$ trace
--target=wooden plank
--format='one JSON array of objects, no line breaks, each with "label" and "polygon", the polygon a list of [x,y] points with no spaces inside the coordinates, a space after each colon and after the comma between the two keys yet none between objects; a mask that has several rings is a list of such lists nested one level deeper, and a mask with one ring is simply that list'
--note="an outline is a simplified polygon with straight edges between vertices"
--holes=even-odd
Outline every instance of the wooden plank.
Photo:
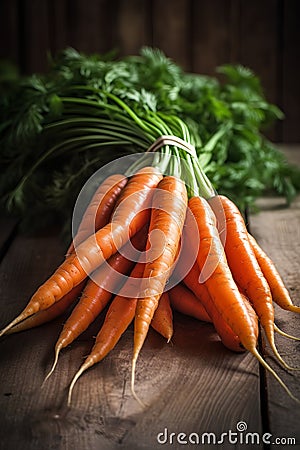
[{"label": "wooden plank", "polygon": [[231,43],[232,39],[230,26],[232,14],[231,11],[231,0],[225,0],[221,2],[217,0],[206,0],[199,2],[193,2],[192,20],[191,24],[193,29],[193,56],[192,69],[195,72],[211,75],[215,75],[215,70],[217,66],[229,62],[231,54]]},{"label": "wooden plank", "polygon": [[51,25],[49,30],[50,38],[50,46],[52,54],[55,55],[60,51],[73,44],[69,41],[68,31],[69,15],[68,4],[67,0],[51,0],[49,4],[49,21]]},{"label": "wooden plank", "polygon": [[90,0],[87,7],[87,3],[80,0],[67,1],[67,17],[66,26],[69,45],[75,47],[77,50],[88,53],[105,53],[112,50],[116,45],[115,36],[115,19],[114,15],[115,9],[115,3],[108,0]]},{"label": "wooden plank", "polygon": [[[286,207],[285,200],[280,198],[268,199],[262,199],[257,203],[260,207],[260,213],[251,217],[251,230],[262,247],[275,263],[286,285],[295,304],[299,305],[300,289],[299,281],[300,263],[300,196],[298,196],[290,208]],[[267,412],[270,432],[274,437],[286,437],[295,438],[300,445],[300,434],[299,430],[300,416],[300,408],[279,386],[272,376],[266,373],[267,393]],[[264,352],[268,361],[287,385],[295,396],[300,398],[300,379],[299,372],[288,372],[275,362],[268,344],[263,339]],[[287,362],[293,367],[300,366],[299,344],[276,334],[276,341],[279,351]],[[299,336],[299,316],[295,313],[284,311],[275,305],[275,316],[277,325],[284,331],[293,335]],[[300,165],[300,159],[299,146],[281,146],[289,162]],[[277,448],[286,448],[284,444]]]},{"label": "wooden plank", "polygon": [[43,72],[48,68],[47,53],[51,50],[50,45],[50,29],[48,4],[48,0],[25,0],[19,4],[21,17],[20,34],[20,41],[22,61],[22,68],[25,73],[29,74]]},{"label": "wooden plank", "polygon": [[19,19],[18,0],[2,0],[0,3],[0,42],[6,45],[0,45],[0,59],[3,59],[11,61],[18,66],[19,62]]},{"label": "wooden plank", "polygon": [[[280,35],[279,24],[279,9],[277,0],[267,0],[263,2],[257,0],[249,2],[240,2],[239,36],[237,37],[239,44],[239,58],[237,62],[251,68],[261,80],[261,84],[266,96],[267,100],[272,103],[279,104],[281,99],[279,90],[280,86],[279,84],[280,80],[279,71],[281,62],[279,58],[279,39]],[[281,138],[273,126],[266,133],[270,139],[276,139],[277,141]]]},{"label": "wooden plank", "polygon": [[[299,305],[300,287],[299,282],[300,260],[300,197],[287,209],[284,202],[279,199],[273,202],[272,209],[270,209],[270,199],[261,205],[262,211],[256,216],[251,217],[251,229],[261,246],[274,261],[289,290],[294,303]],[[299,426],[300,418],[300,410],[295,403],[269,374],[266,374],[267,384],[268,413],[270,432],[275,436],[284,436],[296,438],[298,443],[300,442]],[[264,351],[268,361],[287,385],[296,397],[300,398],[300,377],[294,372],[288,373],[275,362],[268,344],[264,341]],[[276,341],[279,351],[283,357],[290,365],[300,367],[299,346],[295,341],[276,335]],[[299,317],[295,313],[284,311],[276,306],[275,311],[276,322],[281,329],[290,334],[299,336]]]},{"label": "wooden plank", "polygon": [[[132,326],[126,332],[112,353],[102,362],[85,374],[74,389],[72,408],[66,406],[67,389],[72,377],[92,345],[94,337],[103,319],[103,315],[72,345],[62,352],[57,369],[41,391],[40,386],[52,362],[54,345],[65,317],[61,318],[40,328],[1,339],[0,384],[0,407],[5,413],[0,422],[0,448],[30,450],[75,448],[79,450],[88,448],[123,449],[158,449],[163,445],[156,439],[173,441],[171,448],[179,449],[184,445],[177,442],[178,433],[200,435],[210,432],[219,437],[224,432],[235,432],[237,423],[241,421],[247,423],[248,431],[261,434],[269,430],[274,437],[298,437],[299,412],[274,380],[267,375],[269,428],[262,428],[260,408],[258,365],[250,354],[236,355],[224,349],[211,326],[175,313],[175,331],[172,344],[166,344],[160,336],[151,330],[138,362],[137,370],[136,391],[148,407],[143,411],[132,397],[130,390],[130,363],[133,333]],[[54,233],[34,237],[18,236],[10,247],[0,267],[1,327],[19,312],[35,289],[53,270],[63,257],[64,247]],[[299,296],[299,243],[300,203],[299,198],[290,209],[282,208],[283,202],[279,198],[262,203],[263,212],[251,218],[252,231],[277,264],[296,303]],[[285,330],[297,334],[299,317],[276,310],[279,325]],[[295,343],[277,337],[278,347],[284,357],[295,364],[299,357]],[[292,376],[281,370],[272,359],[266,346],[266,356],[295,394],[299,396],[299,376]],[[289,158],[296,162],[297,149],[289,147]],[[224,448],[224,444],[218,444],[216,448]],[[204,445],[208,450],[212,445]]]},{"label": "wooden plank", "polygon": [[300,75],[300,60],[299,56],[300,40],[300,25],[299,21],[300,13],[300,3],[296,0],[285,0],[283,3],[283,55],[281,68],[282,72],[282,107],[285,114],[286,118],[282,125],[283,129],[282,142],[290,142],[299,143],[300,139],[299,121],[300,113],[300,87],[299,83]]},{"label": "wooden plank", "polygon": [[162,2],[158,0],[153,0],[153,15],[152,19],[153,33],[153,46],[159,48],[165,52],[167,56],[171,58],[186,70],[191,70],[191,28],[190,24],[191,16],[191,1],[187,0],[166,0]]},{"label": "wooden plank", "polygon": [[[168,344],[154,331],[150,332],[137,365],[136,391],[148,406],[143,411],[130,393],[130,367],[133,328],[128,329],[115,349],[104,361],[85,374],[74,389],[72,406],[69,410],[66,405],[67,388],[73,375],[90,349],[101,321],[98,321],[61,355],[57,370],[41,390],[40,385],[52,362],[54,345],[64,319],[60,318],[50,324],[18,335],[13,335],[1,340],[0,407],[5,413],[0,422],[0,442],[4,449],[56,449],[75,448],[79,450],[89,448],[151,449],[162,448],[156,437],[166,429],[170,440],[170,433],[214,433],[219,437],[222,432],[235,431],[238,421],[246,421],[249,431],[261,432],[258,364],[250,354],[234,354],[223,347],[211,326],[181,315],[175,315],[175,332],[172,344]],[[13,318],[24,306],[30,296],[40,283],[49,275],[61,259],[64,251],[56,236],[50,235],[33,238],[18,236],[10,248],[0,268],[1,327]],[[171,448],[181,448],[181,444],[175,442]],[[225,448],[220,444],[215,448]]]},{"label": "wooden plank", "polygon": [[261,79],[262,85],[265,89],[269,101],[273,102],[277,102],[277,67],[278,63],[277,59],[278,41],[278,29],[277,16],[278,18],[277,0],[268,0],[261,2],[258,0],[254,0],[250,2],[241,2],[240,7],[240,27],[239,44],[240,48],[239,53],[239,63],[247,65],[256,72]]},{"label": "wooden plank", "polygon": [[150,46],[152,45],[152,33],[150,17],[150,8],[149,1],[131,0],[120,0],[118,7],[116,21],[116,28],[117,40],[121,55],[131,55],[138,54],[140,49],[145,45]]},{"label": "wooden plank", "polygon": [[300,162],[299,163],[300,155],[300,148],[299,144],[294,144],[292,143],[286,144],[287,143],[278,145],[278,147],[283,153],[287,159],[287,161],[291,164],[299,166]]},{"label": "wooden plank", "polygon": [[3,258],[11,242],[14,237],[16,232],[17,222],[15,219],[7,217],[2,217],[0,221],[0,260]]}]

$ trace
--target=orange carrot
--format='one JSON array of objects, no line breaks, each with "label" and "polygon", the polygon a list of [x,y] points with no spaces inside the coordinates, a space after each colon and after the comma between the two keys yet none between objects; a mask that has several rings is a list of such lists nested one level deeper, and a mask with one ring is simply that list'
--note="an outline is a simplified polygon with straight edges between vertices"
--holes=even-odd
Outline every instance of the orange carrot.
[{"label": "orange carrot", "polygon": [[119,174],[114,174],[105,179],[96,190],[83,216],[75,236],[67,251],[67,256],[73,252],[75,247],[81,243],[87,238],[94,233],[105,226],[109,221],[118,197],[127,182],[127,178],[123,175]]},{"label": "orange carrot", "polygon": [[133,395],[139,401],[134,391],[134,378],[136,362],[145,339],[156,308],[163,292],[167,281],[170,276],[177,253],[186,213],[187,201],[187,194],[185,184],[179,179],[172,176],[166,176],[159,183],[153,197],[148,244],[147,242],[148,255],[143,276],[144,285],[138,299],[135,318],[134,333],[134,344],[132,364],[132,374],[131,387]]},{"label": "orange carrot", "polygon": [[153,167],[148,167],[138,171],[136,174],[132,176],[123,190],[119,200],[119,206],[115,211],[111,222],[81,243],[77,248],[76,254],[72,254],[63,261],[63,262],[43,285],[38,288],[23,311],[9,324],[0,332],[0,336],[4,334],[8,329],[42,309],[46,309],[59,300],[76,285],[80,283],[93,271],[125,244],[149,219],[149,207],[154,189],[163,176]]},{"label": "orange carrot", "polygon": [[[210,200],[210,204],[216,215],[219,229],[226,230],[225,251],[229,266],[234,278],[252,304],[257,314],[261,324],[265,332],[271,347],[278,360],[286,367],[292,369],[283,360],[276,347],[274,337],[274,310],[270,288],[262,272],[258,263],[252,247],[249,241],[247,229],[243,218],[240,212],[234,203],[224,196],[218,196],[218,199],[214,198]],[[225,216],[226,224],[220,222],[220,206],[221,204],[222,212]],[[216,203],[219,206],[215,207]]]},{"label": "orange carrot", "polygon": [[103,324],[98,334],[97,335],[95,343],[90,353],[83,364],[75,375],[70,385],[68,399],[68,404],[71,404],[71,397],[74,386],[76,382],[83,372],[104,358],[115,346],[124,332],[128,327],[134,318],[137,302],[137,298],[131,296],[131,292],[138,292],[140,288],[141,278],[143,276],[144,268],[144,264],[138,262],[134,267],[127,281],[117,296],[113,300],[109,307]]},{"label": "orange carrot", "polygon": [[[211,296],[205,283],[199,283],[200,271],[197,261],[184,279],[184,282],[201,301],[215,328],[223,344],[229,349],[236,352],[240,352],[245,350],[236,332],[234,332],[229,324],[224,319],[220,311],[216,306]],[[258,331],[257,319],[256,324],[255,333],[257,339]]]},{"label": "orange carrot", "polygon": [[152,328],[154,329],[164,337],[166,338],[168,343],[171,339],[173,334],[173,316],[171,307],[170,303],[169,292],[164,292],[160,298],[159,302],[152,319],[151,324]]},{"label": "orange carrot", "polygon": [[76,300],[82,291],[86,282],[84,281],[76,286],[60,300],[45,310],[42,310],[24,320],[8,330],[6,334],[11,334],[23,331],[37,327],[53,320],[64,313]]},{"label": "orange carrot", "polygon": [[[256,328],[254,327],[246,305],[233,279],[232,274],[228,266],[222,243],[216,225],[216,218],[206,200],[199,197],[194,197],[189,200],[189,206],[195,217],[198,227],[200,238],[200,247],[197,259],[202,278],[206,279],[205,284],[216,307],[232,330],[239,338],[245,349],[249,351],[255,356],[265,369],[269,371],[286,391],[290,397],[299,402],[293,395],[278,375],[261,356],[257,349],[257,335]],[[206,273],[202,273],[204,269]]]},{"label": "orange carrot", "polygon": [[259,265],[269,285],[274,302],[278,304],[282,309],[300,313],[300,307],[293,304],[288,291],[284,284],[282,279],[275,266],[273,262],[261,248],[257,242],[252,235],[248,234],[249,239],[255,255]]},{"label": "orange carrot", "polygon": [[101,265],[93,274],[93,278],[88,280],[79,302],[73,310],[70,316],[66,322],[55,346],[55,357],[53,365],[45,380],[48,379],[55,369],[60,351],[72,343],[80,334],[84,332],[106,306],[112,297],[114,292],[119,291],[119,286],[122,282],[126,274],[131,271],[135,264],[134,259],[134,254],[136,250],[140,251],[144,250],[147,236],[147,228],[143,227],[124,247],[121,254],[118,252],[110,257],[107,264]]},{"label": "orange carrot", "polygon": [[188,315],[202,321],[207,322],[212,322],[212,321],[201,301],[191,290],[187,288],[184,284],[180,283],[170,289],[169,293],[170,301],[172,307],[179,312],[183,314]]}]

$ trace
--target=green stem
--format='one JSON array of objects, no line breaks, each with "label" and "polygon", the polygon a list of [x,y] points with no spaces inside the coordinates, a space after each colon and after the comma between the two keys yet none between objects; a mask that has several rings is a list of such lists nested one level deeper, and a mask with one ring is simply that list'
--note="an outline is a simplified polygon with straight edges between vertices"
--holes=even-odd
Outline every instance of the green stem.
[{"label": "green stem", "polygon": [[[151,132],[151,130],[159,133],[159,131],[156,127],[151,124],[147,123],[144,119],[144,121],[140,119],[128,105],[119,98],[113,94],[109,93],[106,93],[107,96],[113,100],[127,112],[128,114],[141,128],[149,133]],[[155,140],[156,135],[153,135],[153,140]]]}]

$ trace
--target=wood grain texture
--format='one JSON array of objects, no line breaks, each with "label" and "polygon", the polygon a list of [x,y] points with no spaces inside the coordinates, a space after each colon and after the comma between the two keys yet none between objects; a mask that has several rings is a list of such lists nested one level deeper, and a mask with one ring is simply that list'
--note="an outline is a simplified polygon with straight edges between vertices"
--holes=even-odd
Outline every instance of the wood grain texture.
[{"label": "wood grain texture", "polygon": [[[212,326],[179,314],[174,315],[174,336],[170,345],[151,329],[138,361],[136,376],[136,392],[148,406],[143,410],[133,398],[130,391],[130,375],[133,332],[132,326],[126,331],[113,351],[102,361],[83,375],[75,386],[71,408],[67,407],[67,389],[74,374],[93,345],[94,338],[103,320],[103,313],[84,334],[61,353],[57,369],[41,390],[41,384],[52,363],[53,349],[66,315],[39,328],[2,338],[0,342],[0,408],[4,413],[0,419],[0,449],[44,450],[53,449],[62,450],[73,448],[77,450],[96,449],[106,450],[115,449],[145,450],[166,448],[179,449],[184,445],[175,441],[179,433],[213,433],[218,437],[224,432],[235,431],[238,421],[245,421],[249,432],[257,433],[270,432],[274,438],[295,437],[300,444],[299,427],[300,412],[274,379],[266,373],[266,387],[260,396],[261,380],[258,364],[250,354],[234,354],[223,347]],[[32,293],[52,272],[62,259],[65,250],[56,233],[50,232],[31,237],[18,234],[9,245],[0,266],[0,327],[6,324],[24,307]],[[288,209],[281,198],[260,200],[261,212],[251,218],[251,230],[262,246],[273,259],[282,275],[295,303],[299,304],[300,238],[300,197]],[[264,341],[263,350],[267,359],[296,395],[300,397],[299,374],[283,371],[272,357],[268,346]],[[300,344],[277,336],[278,350],[289,363],[300,366]],[[276,319],[279,326],[287,332],[299,335],[299,315],[276,309]],[[166,428],[169,443],[172,438],[174,443],[162,446],[157,440],[158,433],[163,433]],[[287,152],[290,161],[299,162],[297,148],[290,147]],[[11,236],[11,224],[2,222],[2,236]],[[220,443],[213,448],[233,448]],[[243,449],[245,445],[236,444],[234,448]],[[207,441],[201,448],[210,449]],[[254,445],[250,448],[264,448]],[[286,446],[275,445],[280,449]]]},{"label": "wood grain texture", "polygon": [[[238,59],[234,62],[248,66],[259,75],[263,89],[269,102],[279,105],[281,99],[280,96],[281,64],[280,41],[281,37],[280,26],[280,8],[278,0],[266,0],[262,2],[259,0],[255,0],[250,2],[240,2],[239,32],[237,37],[239,44]],[[280,140],[279,131],[273,125],[272,129],[267,129],[268,137],[273,140]]]},{"label": "wood grain texture", "polygon": [[35,72],[39,73],[44,71],[48,64],[48,54],[51,49],[50,44],[50,32],[51,24],[49,21],[49,5],[47,1],[31,0],[26,0],[19,2],[20,26],[20,52],[22,71],[28,74]]},{"label": "wood grain texture", "polygon": [[0,221],[0,261],[1,261],[9,247],[16,234],[17,230],[17,222],[15,219],[8,217],[3,217]]},{"label": "wood grain texture", "polygon": [[18,0],[12,0],[8,1],[0,1],[0,44],[0,58],[5,60],[9,60],[15,64],[19,64],[20,55],[20,51],[19,44],[20,40],[19,15],[20,14]]},{"label": "wood grain texture", "polygon": [[299,82],[300,71],[299,46],[300,41],[299,12],[299,2],[295,0],[272,0],[247,2],[240,0],[164,0],[65,0],[0,0],[0,58],[10,59],[19,66],[22,73],[42,72],[48,69],[47,53],[55,54],[66,47],[70,46],[87,53],[105,53],[113,49],[117,50],[122,55],[137,53],[142,46],[157,46],[186,70],[208,74],[215,74],[215,67],[225,63],[241,63],[253,69],[261,79],[267,99],[283,108],[286,118],[284,122],[278,121],[273,129],[268,131],[268,136],[278,142],[300,142],[300,130],[298,124],[300,99]]},{"label": "wood grain texture", "polygon": [[[215,68],[219,65],[229,62],[231,53],[230,50],[231,39],[232,39],[230,30],[232,17],[231,10],[231,1],[227,0],[220,2],[217,0],[206,0],[199,2],[194,2],[192,16],[193,38],[193,60],[192,65],[193,71],[210,75],[215,75]],[[234,37],[236,41],[237,36]]]},{"label": "wood grain texture", "polygon": [[162,48],[166,55],[175,60],[184,70],[191,70],[191,66],[192,48],[191,44],[192,40],[191,14],[192,12],[190,0],[166,0],[162,2],[158,0],[153,0],[152,5],[152,11],[153,47]]},{"label": "wood grain texture", "polygon": [[93,53],[93,52],[106,53],[116,46],[115,38],[115,17],[114,2],[107,0],[89,1],[88,3],[78,0],[67,0],[67,25],[69,45],[74,46],[78,51]]},{"label": "wood grain texture", "polygon": [[122,55],[127,55],[138,54],[139,50],[145,45],[150,46],[152,45],[152,27],[148,17],[151,15],[151,8],[150,1],[130,0],[120,0],[118,7],[118,14],[116,20],[116,32],[117,34],[116,39],[119,44],[119,50]]},{"label": "wood grain texture", "polygon": [[[300,196],[298,196],[291,206],[287,208],[284,199],[278,198],[269,199],[269,198],[262,199],[257,203],[260,207],[260,213],[251,217],[251,231],[256,237],[261,246],[273,260],[286,285],[295,304],[300,305],[300,286],[299,282],[300,264]],[[299,446],[300,442],[300,432],[299,428],[300,418],[300,407],[286,395],[272,376],[266,373],[267,393],[267,412],[269,423],[269,428],[274,437],[279,437],[283,436],[296,438]],[[294,395],[300,398],[300,377],[299,372],[287,372],[277,364],[268,345],[264,339],[263,343],[264,351],[268,361],[292,391]],[[281,355],[291,366],[300,367],[300,343],[288,339],[276,334],[276,342]],[[286,332],[299,337],[299,315],[281,309],[275,305],[275,316],[277,325]],[[284,152],[290,162],[300,165],[299,146],[283,146]],[[287,448],[283,445],[277,448]]]},{"label": "wood grain texture", "polygon": [[[90,448],[112,449],[117,448],[137,450],[161,448],[156,436],[167,427],[169,433],[196,433],[213,432],[219,435],[223,431],[234,430],[238,421],[243,420],[247,422],[250,429],[260,432],[261,428],[258,365],[250,354],[234,354],[224,348],[210,325],[176,314],[173,344],[166,344],[158,334],[151,330],[138,362],[136,385],[137,394],[149,405],[143,411],[131,395],[129,385],[133,330],[129,329],[111,354],[102,362],[82,376],[75,388],[71,409],[66,408],[67,388],[71,379],[93,344],[93,337],[100,326],[101,318],[97,321],[71,346],[62,352],[57,369],[42,390],[40,385],[52,362],[54,345],[62,326],[63,317],[42,327],[1,339],[0,407],[5,413],[0,422],[0,435],[1,449],[58,449],[75,448],[79,450]],[[49,275],[62,258],[63,250],[56,236],[50,235],[37,238],[17,237],[9,248],[0,270],[1,326],[10,320],[24,307],[27,300],[40,283]],[[181,448],[180,444],[174,444],[171,448]]]}]

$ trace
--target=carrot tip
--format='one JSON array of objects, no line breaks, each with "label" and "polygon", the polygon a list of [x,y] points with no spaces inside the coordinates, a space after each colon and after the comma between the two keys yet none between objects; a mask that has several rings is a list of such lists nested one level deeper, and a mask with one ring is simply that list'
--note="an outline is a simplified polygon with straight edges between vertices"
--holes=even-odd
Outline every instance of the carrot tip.
[{"label": "carrot tip", "polygon": [[24,313],[24,311],[19,315],[5,327],[0,331],[0,337],[1,337],[7,333],[11,328],[21,322],[29,316],[29,315]]},{"label": "carrot tip", "polygon": [[275,324],[274,325],[274,330],[279,334],[287,338],[295,340],[300,341],[300,337],[297,337],[286,333],[282,330]]},{"label": "carrot tip", "polygon": [[136,366],[137,356],[134,356],[133,361],[132,359],[132,363],[131,382],[131,390],[132,394],[135,399],[140,405],[142,408],[146,408],[146,404],[139,398],[135,391],[135,386],[134,388],[135,380],[135,370]]},{"label": "carrot tip", "polygon": [[71,405],[72,394],[75,384],[79,378],[87,369],[93,365],[93,361],[91,359],[86,361],[85,361],[74,376],[71,382],[68,393],[68,397],[67,404],[69,408]]},{"label": "carrot tip", "polygon": [[254,349],[250,351],[258,360],[268,372],[274,376],[274,377],[279,383],[287,393],[289,396],[291,398],[299,404],[300,404],[300,399],[299,399],[292,394],[292,393],[283,381],[279,376],[264,359],[257,350],[258,349]]},{"label": "carrot tip", "polygon": [[41,388],[43,388],[46,382],[52,374],[54,371],[58,361],[58,357],[61,349],[62,348],[61,346],[57,346],[55,350],[55,356],[53,364],[49,372],[46,376],[41,386]]},{"label": "carrot tip", "polygon": [[293,305],[289,305],[288,308],[289,311],[297,313],[300,313],[300,306]]}]

